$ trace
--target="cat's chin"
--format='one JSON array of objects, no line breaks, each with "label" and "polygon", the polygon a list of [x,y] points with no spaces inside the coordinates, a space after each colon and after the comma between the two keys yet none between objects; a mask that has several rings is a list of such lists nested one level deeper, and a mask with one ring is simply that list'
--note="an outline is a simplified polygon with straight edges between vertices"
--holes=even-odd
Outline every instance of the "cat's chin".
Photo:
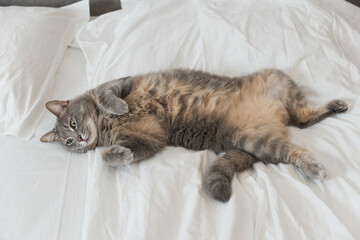
[{"label": "cat's chin", "polygon": [[90,134],[88,140],[86,141],[86,145],[87,151],[90,150],[94,150],[96,148],[97,142],[97,136],[94,134]]},{"label": "cat's chin", "polygon": [[82,154],[82,153],[86,153],[89,149],[86,148],[84,149],[75,150],[74,152]]},{"label": "cat's chin", "polygon": [[87,146],[86,147],[75,149],[71,149],[70,151],[75,153],[79,153],[80,154],[85,153],[90,150],[93,150]]},{"label": "cat's chin", "polygon": [[81,141],[83,142],[77,144],[80,144],[76,147],[72,148],[67,148],[67,150],[71,151],[69,152],[80,153],[86,153],[87,151],[95,149],[96,144],[91,144],[87,141]]},{"label": "cat's chin", "polygon": [[91,121],[90,123],[89,121],[89,127],[87,132],[86,141],[86,147],[90,150],[96,149],[95,148],[97,144],[97,129],[95,123]]}]

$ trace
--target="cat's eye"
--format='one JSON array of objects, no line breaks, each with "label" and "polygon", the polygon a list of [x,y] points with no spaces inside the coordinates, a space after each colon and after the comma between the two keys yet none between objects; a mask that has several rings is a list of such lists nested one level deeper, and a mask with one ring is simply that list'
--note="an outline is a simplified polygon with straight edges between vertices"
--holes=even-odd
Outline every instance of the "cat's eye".
[{"label": "cat's eye", "polygon": [[66,141],[67,146],[68,145],[71,145],[74,141],[74,139],[72,138],[68,138]]},{"label": "cat's eye", "polygon": [[71,118],[70,125],[74,130],[76,127],[76,122],[74,118]]}]

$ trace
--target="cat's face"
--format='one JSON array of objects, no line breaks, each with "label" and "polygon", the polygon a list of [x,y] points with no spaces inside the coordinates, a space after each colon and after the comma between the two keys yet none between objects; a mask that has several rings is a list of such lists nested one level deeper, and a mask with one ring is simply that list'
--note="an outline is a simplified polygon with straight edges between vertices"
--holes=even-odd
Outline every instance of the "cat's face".
[{"label": "cat's face", "polygon": [[57,116],[57,121],[53,130],[44,135],[41,139],[42,142],[48,142],[59,141],[70,151],[83,153],[96,147],[97,139],[96,116],[96,107],[88,100],[81,98],[68,101],[51,101],[46,104],[48,110]]}]

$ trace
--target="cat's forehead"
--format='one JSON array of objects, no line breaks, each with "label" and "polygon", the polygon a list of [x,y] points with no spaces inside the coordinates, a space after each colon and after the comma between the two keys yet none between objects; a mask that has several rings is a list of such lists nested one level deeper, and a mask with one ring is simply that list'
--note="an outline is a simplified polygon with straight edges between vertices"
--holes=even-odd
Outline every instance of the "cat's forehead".
[{"label": "cat's forehead", "polygon": [[81,101],[69,101],[69,103],[66,109],[58,118],[58,123],[64,125],[63,123],[65,122],[68,123],[73,118],[77,119],[78,118],[85,114],[85,105],[84,107]]},{"label": "cat's forehead", "polygon": [[69,110],[80,110],[84,109],[84,108],[86,104],[86,102],[84,100],[80,99],[75,99],[70,101],[69,100],[68,109]]},{"label": "cat's forehead", "polygon": [[90,103],[87,99],[82,98],[79,98],[69,101],[68,108],[68,112],[71,113],[86,113],[88,111]]},{"label": "cat's forehead", "polygon": [[59,117],[57,118],[56,125],[57,129],[61,131],[64,129],[68,128],[69,126],[70,121],[72,117],[69,113],[65,112],[67,113],[65,113]]}]

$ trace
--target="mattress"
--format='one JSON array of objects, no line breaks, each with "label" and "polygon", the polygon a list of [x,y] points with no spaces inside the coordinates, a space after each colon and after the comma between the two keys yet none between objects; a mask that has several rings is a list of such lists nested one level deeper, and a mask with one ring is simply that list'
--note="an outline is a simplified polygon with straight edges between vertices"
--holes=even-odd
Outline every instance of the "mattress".
[{"label": "mattress", "polygon": [[291,141],[306,148],[327,169],[328,177],[322,181],[307,178],[294,165],[257,163],[251,168],[235,175],[232,184],[232,195],[228,203],[217,202],[204,191],[203,178],[207,169],[217,157],[211,150],[193,151],[178,147],[169,147],[150,159],[117,168],[106,165],[101,159],[102,147],[84,154],[70,153],[57,143],[41,143],[39,138],[54,127],[55,116],[48,112],[44,112],[33,136],[28,140],[10,136],[0,136],[0,239],[157,239],[354,239],[360,239],[360,147],[360,27],[360,9],[340,0],[281,1],[230,1],[224,5],[214,0],[144,1],[139,2],[125,1],[124,9],[103,15],[87,24],[77,33],[77,48],[67,48],[57,73],[49,99],[70,99],[105,81],[138,73],[178,67],[193,68],[230,76],[247,74],[263,68],[281,68],[300,85],[311,104],[317,105],[333,98],[344,99],[349,105],[348,112],[327,119],[307,129],[289,128]]}]

